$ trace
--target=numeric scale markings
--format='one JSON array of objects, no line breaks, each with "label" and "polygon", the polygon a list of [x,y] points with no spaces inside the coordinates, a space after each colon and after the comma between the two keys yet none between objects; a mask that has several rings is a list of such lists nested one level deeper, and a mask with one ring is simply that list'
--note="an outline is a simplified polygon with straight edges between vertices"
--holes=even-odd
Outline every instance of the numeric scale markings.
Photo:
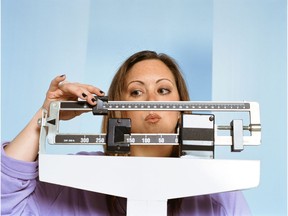
[{"label": "numeric scale markings", "polygon": [[[250,107],[250,104],[246,102],[216,102],[202,102],[180,101],[164,101],[160,102],[150,101],[110,101],[108,102],[103,102],[101,109],[110,111],[115,110],[164,110],[187,111],[197,111],[201,110],[214,111],[220,111],[224,110],[229,111],[249,111]],[[93,108],[92,106],[84,101],[72,102],[67,101],[63,101],[60,106],[60,110],[92,110]],[[96,107],[97,110],[97,104]]]},{"label": "numeric scale markings", "polygon": [[[124,135],[124,139],[123,143],[130,143],[130,145],[151,145],[155,144],[160,145],[178,145],[178,134],[144,134],[146,135],[140,134],[130,134],[132,135],[126,134],[128,135]],[[105,145],[106,143],[106,134],[97,134],[93,135],[87,134],[56,134],[55,137],[55,144],[74,144]]]},{"label": "numeric scale markings", "polygon": [[134,103],[123,101],[111,101],[113,102],[104,103],[103,105],[103,109],[112,110],[124,110],[122,109],[129,110],[147,110],[145,109],[154,110],[152,109],[160,110],[164,109],[171,110],[189,111],[196,110],[215,110],[213,111],[222,110],[235,110],[233,111],[241,110],[245,110],[250,109],[250,104],[248,103],[224,103],[226,102],[218,103],[199,103],[182,101],[176,102],[175,101],[171,102],[151,102],[147,101],[143,102],[132,102]]}]

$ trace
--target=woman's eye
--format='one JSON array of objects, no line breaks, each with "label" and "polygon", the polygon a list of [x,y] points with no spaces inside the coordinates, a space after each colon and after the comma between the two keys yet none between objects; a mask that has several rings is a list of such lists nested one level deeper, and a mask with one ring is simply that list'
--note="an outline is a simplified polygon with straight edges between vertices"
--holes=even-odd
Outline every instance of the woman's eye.
[{"label": "woman's eye", "polygon": [[134,90],[129,94],[134,97],[141,96],[142,95],[142,91],[138,90]]},{"label": "woman's eye", "polygon": [[159,94],[164,95],[169,94],[171,91],[168,89],[164,88],[160,88],[158,91]]}]

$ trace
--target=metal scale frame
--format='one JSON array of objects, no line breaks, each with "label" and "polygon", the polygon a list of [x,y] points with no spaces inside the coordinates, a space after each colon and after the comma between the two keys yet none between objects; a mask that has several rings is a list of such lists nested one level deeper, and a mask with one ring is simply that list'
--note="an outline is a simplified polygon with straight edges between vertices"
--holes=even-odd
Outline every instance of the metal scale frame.
[{"label": "metal scale frame", "polygon": [[[47,110],[43,110],[41,124],[39,154],[39,179],[42,181],[100,193],[118,196],[127,198],[127,215],[167,215],[167,200],[169,199],[247,189],[257,187],[260,180],[260,161],[254,160],[222,160],[214,158],[215,146],[231,146],[231,151],[240,152],[244,150],[244,146],[255,146],[261,143],[260,109],[258,102],[236,101],[232,102],[214,101],[132,101],[108,101],[107,97],[96,97],[98,105],[92,106],[84,101],[57,101],[50,104],[49,116]],[[59,117],[60,111],[90,111],[95,115],[104,115],[111,111],[127,111],[131,110],[143,110],[180,111],[182,120],[177,133],[173,134],[131,134],[131,119],[108,119],[107,134],[73,134],[69,133],[63,134],[59,133]],[[131,145],[179,145],[180,153],[179,158],[110,156],[98,156],[51,154],[46,153],[46,146],[47,142],[51,145],[105,145],[107,153],[118,155],[129,155]],[[217,112],[245,112],[249,114],[249,125],[243,125],[243,119],[232,119],[230,125],[222,126],[217,126],[215,120]],[[231,135],[225,136],[217,134],[221,130],[229,130]],[[245,130],[249,131],[249,135],[244,135]],[[200,110],[201,114],[193,113]]]}]

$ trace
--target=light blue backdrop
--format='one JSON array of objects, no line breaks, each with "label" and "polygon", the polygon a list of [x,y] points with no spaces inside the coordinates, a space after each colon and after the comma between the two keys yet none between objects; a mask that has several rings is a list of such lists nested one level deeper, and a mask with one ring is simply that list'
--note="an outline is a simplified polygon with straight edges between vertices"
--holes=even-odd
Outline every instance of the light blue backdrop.
[{"label": "light blue backdrop", "polygon": [[[287,215],[287,5],[286,1],[276,0],[215,0],[214,6],[213,57],[213,75],[212,100],[242,100],[259,101],[261,109],[262,135],[262,146],[255,148],[246,148],[241,156],[252,159],[257,159],[261,160],[261,180],[260,185],[257,189],[248,191],[245,193],[249,203],[253,208],[254,215],[261,216],[280,215],[282,216]],[[223,152],[217,154],[225,154],[224,149]]]},{"label": "light blue backdrop", "polygon": [[[236,157],[261,160],[262,164],[260,187],[244,192],[254,215],[287,215],[287,146],[287,65],[286,44],[287,6],[285,0],[255,0],[251,1],[233,0],[183,0],[133,1],[63,0],[59,1],[47,0],[38,1],[34,0],[2,0],[2,39],[1,122],[1,140],[10,140],[23,128],[42,103],[50,80],[55,76],[65,73],[69,80],[90,83],[95,85],[106,91],[114,73],[125,58],[137,51],[144,49],[150,49],[169,54],[176,59],[184,72],[188,83],[192,100],[251,100],[260,102],[263,131],[263,144],[256,148],[247,148],[242,154],[232,155],[227,150],[217,149],[217,156],[225,158]],[[90,117],[79,122],[78,131]],[[87,130],[94,130],[94,126],[89,125]]]}]

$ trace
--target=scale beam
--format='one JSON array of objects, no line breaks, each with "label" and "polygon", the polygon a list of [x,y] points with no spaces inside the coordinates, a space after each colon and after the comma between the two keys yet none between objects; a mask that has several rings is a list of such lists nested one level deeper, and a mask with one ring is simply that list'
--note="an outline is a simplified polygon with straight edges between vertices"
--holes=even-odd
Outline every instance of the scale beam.
[{"label": "scale beam", "polygon": [[102,111],[102,113],[106,113],[107,111],[120,110],[132,111],[135,110],[153,110],[172,111],[170,110],[179,111],[250,111],[252,102],[222,102],[200,101],[196,102],[192,101],[112,101],[108,101],[102,97],[97,97],[97,105],[93,106],[84,101],[64,101],[60,102],[59,110],[80,110],[93,111],[96,113]]}]

